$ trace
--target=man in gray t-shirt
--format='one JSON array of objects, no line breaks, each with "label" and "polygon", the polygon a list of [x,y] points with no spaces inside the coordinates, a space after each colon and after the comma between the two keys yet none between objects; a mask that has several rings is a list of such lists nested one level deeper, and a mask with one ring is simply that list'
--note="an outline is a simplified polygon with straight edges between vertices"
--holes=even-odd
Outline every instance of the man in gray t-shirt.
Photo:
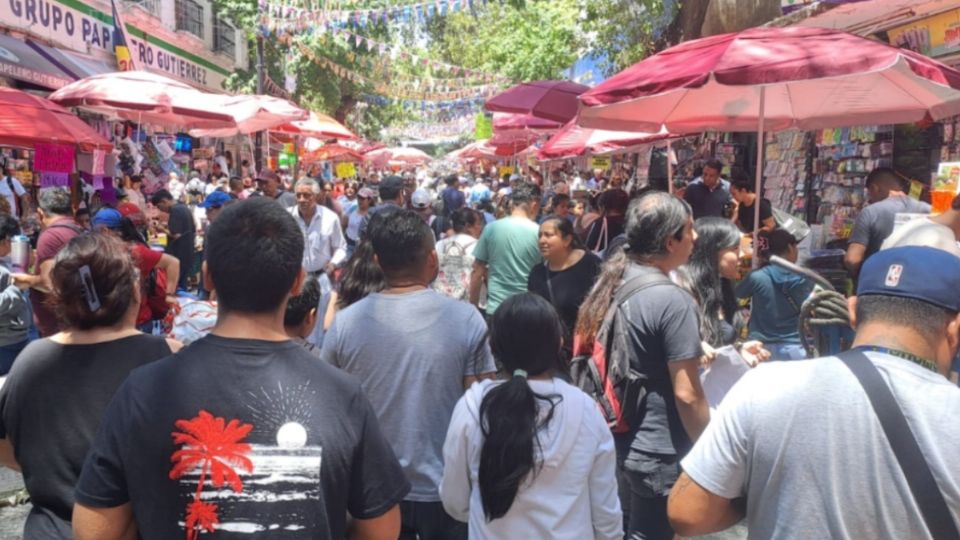
[{"label": "man in gray t-shirt", "polygon": [[386,278],[387,288],[381,292],[372,294],[338,313],[323,342],[322,359],[358,377],[385,434],[413,488],[401,505],[403,539],[416,534],[429,538],[466,538],[466,526],[454,520],[443,511],[438,490],[443,470],[442,451],[448,425],[454,408],[465,388],[478,378],[493,376],[495,367],[486,336],[487,328],[480,313],[471,305],[445,297],[428,288],[437,275],[438,264],[431,229],[410,209],[377,213],[370,221],[366,233]]},{"label": "man in gray t-shirt", "polygon": [[845,265],[854,278],[859,273],[859,269],[865,260],[881,249],[884,240],[893,232],[896,214],[901,213],[929,213],[931,209],[930,205],[913,199],[904,193],[901,178],[890,168],[878,168],[871,172],[866,181],[867,198],[870,204],[861,211],[855,222],[844,261]]},{"label": "man in gray t-shirt", "polygon": [[[722,530],[746,517],[751,538],[801,539],[824,538],[877,539],[953,537],[929,531],[906,476],[913,476],[900,465],[873,405],[852,370],[836,358],[764,364],[746,374],[727,394],[697,444],[682,462],[684,472],[669,499],[669,518],[680,536],[698,536]],[[960,444],[960,425],[955,421],[960,408],[960,390],[945,378],[960,342],[960,296],[943,292],[960,290],[960,258],[936,248],[911,246],[882,250],[866,262],[861,273],[857,297],[851,311],[856,313],[857,332],[854,344],[868,359],[852,360],[873,364],[904,416],[956,525],[960,525],[960,473],[955,456]],[[746,497],[745,510],[734,501]]]}]

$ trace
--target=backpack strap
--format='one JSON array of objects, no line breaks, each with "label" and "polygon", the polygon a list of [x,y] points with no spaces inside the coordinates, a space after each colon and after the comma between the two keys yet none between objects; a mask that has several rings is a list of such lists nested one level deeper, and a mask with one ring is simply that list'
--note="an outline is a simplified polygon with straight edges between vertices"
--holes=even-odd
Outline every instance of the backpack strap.
[{"label": "backpack strap", "polygon": [[935,540],[960,540],[960,533],[953,519],[952,514],[923,454],[918,442],[891,390],[872,361],[861,350],[852,349],[837,356],[850,370],[863,388],[881,425],[887,439],[904,474],[912,494],[928,531]]},{"label": "backpack strap", "polygon": [[605,350],[608,358],[611,350],[613,334],[612,327],[620,306],[635,294],[642,290],[655,285],[662,284],[671,284],[673,283],[669,278],[658,271],[652,271],[635,277],[623,283],[615,292],[614,298],[605,315],[601,328],[601,332],[606,330]]}]

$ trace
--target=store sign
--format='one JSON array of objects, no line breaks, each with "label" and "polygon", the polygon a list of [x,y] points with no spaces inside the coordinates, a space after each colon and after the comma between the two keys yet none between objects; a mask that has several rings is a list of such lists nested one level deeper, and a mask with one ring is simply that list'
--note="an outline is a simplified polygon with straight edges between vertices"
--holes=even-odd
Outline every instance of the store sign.
[{"label": "store sign", "polygon": [[891,45],[914,51],[927,56],[937,57],[960,52],[960,8],[930,17],[887,31]]},{"label": "store sign", "polygon": [[593,156],[591,159],[591,169],[596,170],[609,170],[611,166],[611,160],[610,156]]},{"label": "store sign", "polygon": [[35,145],[34,170],[47,172],[66,173],[72,172],[74,168],[74,149],[71,145],[39,143]]},{"label": "store sign", "polygon": [[[56,44],[67,49],[98,56],[114,55],[112,37],[113,24],[111,15],[76,0],[1,0],[0,5],[0,24]],[[222,83],[231,70],[220,67],[173,44],[153,39],[141,39],[128,32],[128,39],[132,58],[138,66],[145,66],[153,71],[217,91],[222,91]]]},{"label": "store sign", "polygon": [[336,164],[335,173],[337,178],[340,179],[352,178],[352,177],[356,176],[356,169],[354,163],[348,162],[345,162]]}]

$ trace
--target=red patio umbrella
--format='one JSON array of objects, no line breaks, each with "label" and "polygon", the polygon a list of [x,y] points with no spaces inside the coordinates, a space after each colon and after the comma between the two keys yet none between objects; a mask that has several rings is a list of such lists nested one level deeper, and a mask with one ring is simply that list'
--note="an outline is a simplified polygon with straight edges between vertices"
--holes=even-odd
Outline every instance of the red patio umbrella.
[{"label": "red patio umbrella", "polygon": [[38,143],[58,143],[76,145],[82,150],[88,152],[97,149],[109,151],[113,148],[110,142],[68,110],[46,99],[11,88],[0,87],[0,144],[13,146],[30,147]]},{"label": "red patio umbrella", "polygon": [[318,149],[308,153],[304,156],[303,161],[309,163],[319,161],[326,161],[343,162],[347,161],[354,162],[359,162],[363,160],[363,155],[347,147],[337,144],[328,144]]},{"label": "red patio umbrella", "polygon": [[384,148],[366,153],[364,156],[364,161],[370,161],[381,166],[391,162],[409,165],[420,165],[428,162],[432,160],[430,156],[421,150],[411,147],[395,147],[393,148]]},{"label": "red patio umbrella", "polygon": [[562,123],[569,121],[576,116],[578,107],[577,97],[590,87],[569,81],[548,81],[523,82],[487,100],[485,107],[488,111],[525,114]]},{"label": "red patio umbrella", "polygon": [[49,96],[51,100],[65,107],[82,107],[107,115],[118,116],[132,121],[176,127],[195,128],[230,128],[236,125],[234,117],[222,107],[222,99],[213,94],[200,91],[184,83],[159,75],[143,71],[126,71],[101,74],[82,79],[61,88]]},{"label": "red patio umbrella", "polygon": [[555,130],[559,129],[563,126],[562,122],[555,121],[537,117],[529,114],[501,113],[493,113],[493,131],[522,130]]},{"label": "red patio umbrella", "polygon": [[577,126],[575,121],[571,121],[553,136],[539,149],[538,156],[541,160],[553,160],[570,158],[580,156],[586,153],[599,154],[670,138],[671,134],[663,130],[659,133],[630,132],[599,130]]},{"label": "red patio umbrella", "polygon": [[[764,129],[810,129],[877,124],[911,123],[930,118],[937,120],[960,113],[960,72],[919,54],[842,32],[823,28],[758,28],[687,42],[649,57],[583,94],[578,124],[586,127],[654,132],[664,126],[673,133],[689,133],[712,129],[728,131],[758,131],[758,144],[755,189],[761,191]],[[755,237],[759,227],[759,204],[755,212]]]}]

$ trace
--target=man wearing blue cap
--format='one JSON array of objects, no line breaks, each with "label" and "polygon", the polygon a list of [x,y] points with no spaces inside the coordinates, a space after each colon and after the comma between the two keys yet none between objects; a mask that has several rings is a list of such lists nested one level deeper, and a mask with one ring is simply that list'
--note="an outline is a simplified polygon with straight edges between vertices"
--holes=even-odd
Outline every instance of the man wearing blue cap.
[{"label": "man wearing blue cap", "polygon": [[960,390],[945,378],[960,343],[960,258],[938,248],[910,246],[879,251],[867,260],[861,269],[857,297],[850,299],[851,318],[856,331],[854,349],[837,357],[766,365],[747,373],[727,395],[692,451],[682,462],[684,472],[671,493],[668,512],[678,535],[693,536],[722,530],[746,517],[752,538],[956,538],[960,514],[960,471],[953,458],[960,445]]},{"label": "man wearing blue cap", "polygon": [[228,193],[221,191],[215,191],[206,197],[200,207],[205,208],[207,221],[212,224],[224,206],[236,200]]}]

